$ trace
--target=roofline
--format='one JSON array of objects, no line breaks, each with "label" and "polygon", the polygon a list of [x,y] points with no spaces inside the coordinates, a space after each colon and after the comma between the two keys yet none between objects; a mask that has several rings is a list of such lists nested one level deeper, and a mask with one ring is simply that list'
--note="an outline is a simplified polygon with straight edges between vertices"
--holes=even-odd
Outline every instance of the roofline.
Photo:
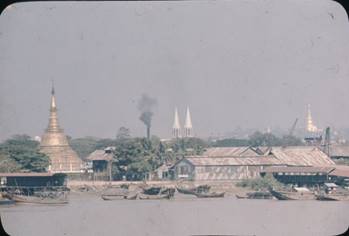
[{"label": "roofline", "polygon": [[19,172],[15,173],[0,173],[0,177],[51,177],[55,175],[61,174],[66,175],[65,173],[61,173],[47,172],[30,172],[24,173]]}]

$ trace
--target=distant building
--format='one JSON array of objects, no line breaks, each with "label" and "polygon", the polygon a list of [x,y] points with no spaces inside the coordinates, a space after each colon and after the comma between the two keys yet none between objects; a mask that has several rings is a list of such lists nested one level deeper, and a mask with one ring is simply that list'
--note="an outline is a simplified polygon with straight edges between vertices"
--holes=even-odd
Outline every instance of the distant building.
[{"label": "distant building", "polygon": [[111,172],[112,164],[114,157],[113,151],[116,149],[113,147],[109,147],[102,150],[96,150],[89,155],[86,159],[88,162],[92,162],[92,167],[94,179],[103,180],[109,180],[111,177]]},{"label": "distant building", "polygon": [[296,147],[279,147],[263,148],[241,147],[229,147],[209,148],[204,151],[203,155],[199,156],[188,156],[179,161],[171,168],[174,179],[203,180],[233,180],[254,178],[259,177],[261,172],[268,167],[281,167],[285,168],[292,167],[334,167],[335,163],[322,151],[318,147],[302,146]]},{"label": "distant building", "polygon": [[285,184],[295,184],[299,186],[307,185],[308,186],[318,185],[322,185],[326,183],[335,183],[341,185],[349,186],[349,166],[335,165],[330,166],[317,167],[311,166],[302,166],[274,167],[268,167],[261,171],[261,175],[263,176],[268,173],[270,173],[279,181]]},{"label": "distant building", "polygon": [[348,145],[344,145],[332,144],[334,145],[330,145],[330,155],[332,159],[337,160],[349,160],[349,147]]},{"label": "distant building", "polygon": [[273,147],[264,155],[274,155],[278,159],[288,166],[319,166],[317,167],[335,165],[335,163],[328,155],[323,152],[320,148],[312,146],[291,146],[287,147]]},{"label": "distant building", "polygon": [[193,128],[191,118],[189,107],[187,107],[185,120],[184,131],[184,137],[191,137],[195,136],[193,134]]},{"label": "distant building", "polygon": [[49,123],[47,128],[45,132],[42,136],[40,146],[40,152],[41,152],[49,156],[50,162],[49,171],[53,172],[66,173],[80,173],[83,167],[83,162],[78,156],[75,151],[73,151],[68,142],[68,140],[62,128],[61,129],[58,122],[57,109],[56,104],[54,87],[52,87],[51,96]]},{"label": "distant building", "polygon": [[322,132],[323,131],[314,125],[312,117],[310,108],[310,104],[308,104],[307,108],[306,127],[306,136],[304,139],[305,143],[308,145],[314,146],[321,145],[323,139],[321,134]]},{"label": "distant building", "polygon": [[295,166],[289,167],[291,166],[285,167],[277,167],[268,167],[261,171],[261,177],[268,173],[272,174],[277,180],[285,184],[294,184],[299,186],[308,185],[314,185],[323,184],[329,181],[329,176],[331,172],[336,168],[334,167],[317,167],[309,166],[303,167]]},{"label": "distant building", "polygon": [[172,128],[172,138],[180,138],[184,137],[185,138],[189,138],[194,136],[193,131],[193,127],[189,107],[187,107],[186,113],[184,126],[182,131],[182,129],[179,120],[178,110],[176,106],[174,116],[174,122]]},{"label": "distant building", "polygon": [[175,164],[172,168],[173,177],[174,179],[199,180],[235,180],[255,178],[259,176],[260,171],[269,166],[281,166],[284,164],[274,157],[270,156],[266,157],[257,156],[243,157],[219,157],[197,156],[190,156],[184,158]]},{"label": "distant building", "polygon": [[181,136],[181,127],[180,125],[178,112],[177,108],[175,108],[174,119],[174,121],[172,129],[172,137],[175,138],[180,138]]},{"label": "distant building", "polygon": [[203,152],[203,156],[216,157],[223,157],[242,156],[252,156],[263,155],[264,153],[262,150],[248,146],[243,146],[245,147],[218,147],[208,148]]},{"label": "distant building", "polygon": [[20,188],[25,187],[36,187],[34,188],[42,187],[42,188],[50,186],[66,186],[66,174],[60,173],[46,173],[48,172],[40,173],[31,172],[27,173],[0,173],[0,183],[1,189],[5,189],[9,187],[16,187]]}]

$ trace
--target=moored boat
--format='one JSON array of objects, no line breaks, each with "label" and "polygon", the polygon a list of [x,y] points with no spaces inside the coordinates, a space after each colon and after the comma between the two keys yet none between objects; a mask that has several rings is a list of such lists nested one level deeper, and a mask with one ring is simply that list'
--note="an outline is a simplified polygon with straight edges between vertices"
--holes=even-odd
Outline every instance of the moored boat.
[{"label": "moored boat", "polygon": [[169,199],[171,198],[170,194],[164,194],[152,195],[142,194],[142,193],[138,195],[138,198],[142,200],[152,200],[165,199]]},{"label": "moored boat", "polygon": [[331,197],[326,194],[316,194],[315,197],[316,195],[316,200],[323,201],[337,201],[336,199]]},{"label": "moored boat", "polygon": [[236,198],[241,199],[273,199],[273,195],[269,192],[259,191],[255,192],[249,192],[244,195],[240,195],[236,194]]},{"label": "moored boat", "polygon": [[102,194],[101,197],[103,200],[119,200],[124,199],[127,197],[123,195],[114,195]]},{"label": "moored boat", "polygon": [[195,197],[196,196],[199,198],[219,198],[224,197],[225,193],[226,192],[204,192],[206,193],[202,192],[204,193],[195,193]]},{"label": "moored boat", "polygon": [[177,186],[176,188],[179,193],[188,194],[190,194],[194,195],[198,193],[205,193],[209,192],[209,191],[211,187],[208,185],[201,185],[197,187],[191,187]]},{"label": "moored boat", "polygon": [[316,200],[325,201],[349,201],[349,195],[345,194],[339,194],[335,193],[333,194],[319,193],[321,194],[316,194]]},{"label": "moored boat", "polygon": [[269,191],[273,196],[279,200],[315,200],[316,198],[316,197],[313,192],[305,188],[298,188],[298,191],[296,187],[295,189],[294,189],[290,191],[278,191],[271,189]]},{"label": "moored boat", "polygon": [[239,199],[248,199],[248,196],[247,195],[243,195],[235,194],[236,198]]},{"label": "moored boat", "polygon": [[11,194],[13,195],[8,195],[10,200],[12,200],[17,203],[21,203],[40,204],[66,204],[69,202],[67,198],[66,197],[62,198],[45,198],[34,196],[30,196]]}]

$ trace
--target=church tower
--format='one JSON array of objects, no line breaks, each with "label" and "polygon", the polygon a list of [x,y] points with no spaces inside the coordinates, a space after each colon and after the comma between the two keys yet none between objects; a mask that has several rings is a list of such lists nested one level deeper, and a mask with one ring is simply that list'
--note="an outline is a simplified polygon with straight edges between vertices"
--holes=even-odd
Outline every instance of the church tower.
[{"label": "church tower", "polygon": [[184,137],[193,137],[193,130],[191,118],[189,107],[187,107],[185,120],[184,131]]},{"label": "church tower", "polygon": [[180,126],[178,112],[177,107],[175,108],[174,121],[172,129],[172,137],[175,138],[180,138],[181,136],[181,128]]},{"label": "church tower", "polygon": [[68,142],[67,138],[62,129],[59,125],[58,120],[56,103],[54,86],[52,86],[51,95],[50,113],[49,118],[49,123],[47,128],[42,136],[40,146],[40,151],[50,157],[50,165],[49,170],[53,172],[81,172],[82,162],[78,156],[75,151],[73,151]]}]

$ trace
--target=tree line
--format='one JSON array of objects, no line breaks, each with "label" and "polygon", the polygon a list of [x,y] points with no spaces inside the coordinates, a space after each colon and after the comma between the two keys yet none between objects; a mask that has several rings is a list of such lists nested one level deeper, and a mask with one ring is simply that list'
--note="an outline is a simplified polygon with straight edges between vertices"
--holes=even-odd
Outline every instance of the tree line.
[{"label": "tree line", "polygon": [[[303,144],[301,140],[293,136],[289,136],[277,137],[270,133],[255,132],[246,139],[237,139],[231,138],[213,141],[205,140],[198,138],[186,138],[174,139],[162,141],[154,135],[150,139],[138,137],[132,137],[129,130],[125,127],[121,127],[114,138],[102,139],[91,137],[78,138],[74,139],[67,137],[71,146],[83,160],[95,150],[101,150],[107,147],[115,147],[112,171],[114,179],[120,179],[125,175],[127,179],[138,180],[143,179],[149,173],[165,163],[174,163],[187,155],[201,155],[207,147],[212,147],[256,146],[291,146]],[[26,135],[16,135],[0,144],[0,172],[8,172],[25,171],[40,172],[47,171],[49,160],[48,156],[39,152],[39,142],[32,140],[30,136]]]}]

